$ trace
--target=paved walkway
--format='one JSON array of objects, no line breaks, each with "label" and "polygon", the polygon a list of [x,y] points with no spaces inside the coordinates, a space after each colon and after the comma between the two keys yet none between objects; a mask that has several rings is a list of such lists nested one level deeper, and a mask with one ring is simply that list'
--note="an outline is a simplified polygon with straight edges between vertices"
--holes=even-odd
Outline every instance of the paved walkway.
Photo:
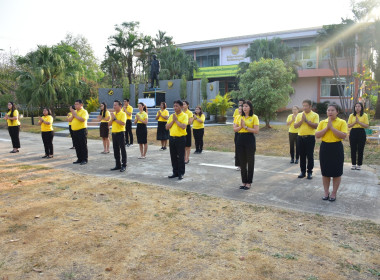
[{"label": "paved walkway", "polygon": [[234,153],[205,151],[202,155],[191,154],[190,162],[186,167],[186,174],[182,181],[167,178],[171,173],[169,151],[160,151],[158,146],[149,146],[146,160],[137,159],[139,152],[138,144],[127,149],[128,161],[127,172],[109,171],[115,164],[112,152],[105,155],[99,153],[103,150],[101,141],[93,140],[88,140],[89,156],[89,163],[83,166],[73,165],[72,162],[76,159],[74,150],[70,150],[71,139],[67,137],[54,137],[54,144],[55,154],[53,159],[41,159],[44,151],[40,134],[24,133],[20,134],[22,148],[20,153],[10,155],[11,143],[7,130],[0,129],[0,158],[27,164],[38,164],[96,176],[125,179],[127,181],[135,181],[162,186],[170,188],[263,205],[265,205],[311,213],[314,213],[358,219],[370,219],[380,224],[380,187],[379,183],[380,173],[380,166],[366,166],[360,171],[350,171],[350,164],[345,164],[341,187],[338,193],[336,202],[322,201],[323,191],[319,166],[319,161],[315,162],[314,178],[310,180],[297,178],[299,171],[299,165],[289,164],[289,159],[282,157],[256,156],[254,180],[251,190],[247,191],[238,189],[240,181],[240,173],[234,169]]}]

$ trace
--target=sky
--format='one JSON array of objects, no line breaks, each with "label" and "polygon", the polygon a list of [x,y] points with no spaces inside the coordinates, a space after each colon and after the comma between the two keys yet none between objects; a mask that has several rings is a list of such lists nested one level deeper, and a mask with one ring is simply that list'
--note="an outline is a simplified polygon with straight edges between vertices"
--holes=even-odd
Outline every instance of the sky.
[{"label": "sky", "polygon": [[320,0],[316,1],[304,0],[268,0],[264,1],[240,0],[227,1],[201,0],[182,1],[166,0],[155,1],[151,0],[109,0],[105,1],[93,0],[67,0],[63,1],[53,0],[0,0],[0,50],[21,55],[36,49],[38,45],[46,45],[50,46],[59,43],[69,33],[86,37],[100,62],[103,58],[109,37],[115,33],[115,25],[131,21],[140,21],[139,33],[155,37],[159,30],[165,31],[168,36],[172,36],[175,43],[179,44],[189,42],[223,38],[321,26],[340,22],[341,18],[352,17],[350,0]]}]

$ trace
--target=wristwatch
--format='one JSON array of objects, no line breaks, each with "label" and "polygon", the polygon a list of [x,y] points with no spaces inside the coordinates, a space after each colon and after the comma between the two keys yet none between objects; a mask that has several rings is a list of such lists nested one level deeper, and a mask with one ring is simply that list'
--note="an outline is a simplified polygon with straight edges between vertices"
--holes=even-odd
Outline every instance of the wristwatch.
[{"label": "wristwatch", "polygon": [[248,126],[245,126],[246,131],[248,128]]}]

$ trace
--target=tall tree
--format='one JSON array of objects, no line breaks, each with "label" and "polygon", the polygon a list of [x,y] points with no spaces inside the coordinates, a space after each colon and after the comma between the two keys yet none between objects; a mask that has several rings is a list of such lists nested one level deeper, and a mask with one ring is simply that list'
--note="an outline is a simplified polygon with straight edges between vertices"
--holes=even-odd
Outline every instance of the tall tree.
[{"label": "tall tree", "polygon": [[245,73],[239,75],[240,80],[239,85],[240,91],[232,91],[231,94],[234,98],[244,98],[252,101],[255,113],[256,114],[264,118],[267,128],[270,128],[270,120],[274,119],[277,110],[287,105],[290,99],[289,95],[295,91],[291,86],[292,79],[295,78],[291,68],[286,66],[282,60],[278,59],[266,59],[262,58],[258,61],[251,62]]}]

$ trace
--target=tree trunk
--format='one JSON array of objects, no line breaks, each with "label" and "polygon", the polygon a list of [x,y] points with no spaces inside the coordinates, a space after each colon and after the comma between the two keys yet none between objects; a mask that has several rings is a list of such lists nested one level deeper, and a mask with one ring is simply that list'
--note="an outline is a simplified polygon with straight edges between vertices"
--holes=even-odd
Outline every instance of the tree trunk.
[{"label": "tree trunk", "polygon": [[378,93],[378,96],[375,111],[376,109],[375,114],[375,119],[380,119],[380,90]]}]

